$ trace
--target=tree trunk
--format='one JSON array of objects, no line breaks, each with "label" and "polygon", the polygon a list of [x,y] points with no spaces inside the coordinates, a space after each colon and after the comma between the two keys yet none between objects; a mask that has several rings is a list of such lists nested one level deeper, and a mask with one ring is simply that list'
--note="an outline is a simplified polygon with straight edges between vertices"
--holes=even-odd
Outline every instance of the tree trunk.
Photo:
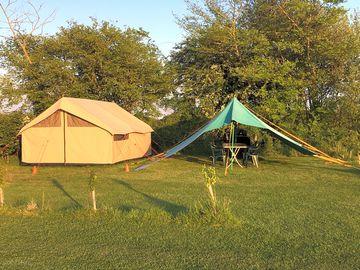
[{"label": "tree trunk", "polygon": [[0,186],[0,207],[3,207],[4,203],[4,197],[3,190]]},{"label": "tree trunk", "polygon": [[213,210],[216,215],[216,198],[213,190],[212,185],[208,185],[208,189],[210,197],[211,202],[213,209]]},{"label": "tree trunk", "polygon": [[95,190],[91,190],[93,191],[90,191],[90,196],[92,204],[92,206],[93,210],[97,211],[96,202]]}]

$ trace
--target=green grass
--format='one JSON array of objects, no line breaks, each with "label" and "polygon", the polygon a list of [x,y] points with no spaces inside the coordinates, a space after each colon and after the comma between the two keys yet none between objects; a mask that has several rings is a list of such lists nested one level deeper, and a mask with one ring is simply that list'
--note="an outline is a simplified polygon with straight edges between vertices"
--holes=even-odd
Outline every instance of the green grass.
[{"label": "green grass", "polygon": [[[233,218],[210,222],[205,222],[191,210],[198,202],[205,202],[207,198],[206,189],[201,173],[201,167],[208,160],[189,156],[179,156],[175,159],[170,159],[155,163],[146,170],[128,173],[123,172],[123,165],[87,167],[40,167],[38,175],[31,176],[31,167],[17,166],[15,161],[10,162],[6,184],[4,188],[6,207],[0,211],[0,269],[360,269],[360,174],[358,170],[327,164],[313,158],[273,158],[261,161],[258,169],[251,166],[245,169],[237,168],[227,177],[223,177],[223,167],[217,166],[220,182],[215,188],[219,199],[229,199]],[[96,214],[89,210],[88,193],[88,179],[90,170],[95,170],[98,176],[96,190],[98,205],[100,209]],[[41,209],[34,212],[25,211],[26,205],[33,199]],[[139,166],[133,162],[130,167]]]}]

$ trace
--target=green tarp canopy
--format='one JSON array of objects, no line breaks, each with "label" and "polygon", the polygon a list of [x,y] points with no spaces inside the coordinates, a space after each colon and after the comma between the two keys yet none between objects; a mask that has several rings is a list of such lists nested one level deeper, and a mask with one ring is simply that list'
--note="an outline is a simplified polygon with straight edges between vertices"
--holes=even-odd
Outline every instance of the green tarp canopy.
[{"label": "green tarp canopy", "polygon": [[170,157],[190,144],[206,132],[216,129],[218,129],[228,125],[233,121],[245,125],[252,126],[267,130],[269,133],[284,143],[298,151],[303,154],[312,156],[317,154],[309,150],[304,146],[281,133],[264,122],[251,112],[242,104],[234,97],[221,112],[196,132],[186,139],[165,152],[164,157]]}]

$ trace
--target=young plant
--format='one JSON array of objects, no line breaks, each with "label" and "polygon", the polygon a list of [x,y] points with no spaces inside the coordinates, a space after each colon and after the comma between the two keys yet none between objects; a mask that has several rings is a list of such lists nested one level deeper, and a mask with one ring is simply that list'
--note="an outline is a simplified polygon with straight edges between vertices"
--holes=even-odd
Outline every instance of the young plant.
[{"label": "young plant", "polygon": [[95,187],[97,176],[95,172],[91,170],[89,178],[89,183],[90,197],[92,203],[92,207],[95,212],[97,209],[96,204]]},{"label": "young plant", "polygon": [[1,168],[0,177],[0,207],[3,207],[4,203],[4,194],[3,187],[5,183],[5,181],[8,177],[8,160],[7,160],[5,165]]},{"label": "young plant", "polygon": [[3,207],[4,203],[4,195],[2,185],[3,187],[4,179],[3,180],[4,176],[2,175],[0,175],[0,207]]},{"label": "young plant", "polygon": [[38,210],[38,206],[34,199],[30,199],[32,200],[26,205],[26,210],[30,212]]},{"label": "young plant", "polygon": [[216,174],[216,172],[215,167],[206,167],[204,164],[202,171],[202,173],[205,179],[205,184],[207,188],[211,206],[214,213],[215,214],[216,214],[217,208],[217,202],[216,198],[215,189],[214,187],[217,181],[218,181],[218,177]]}]

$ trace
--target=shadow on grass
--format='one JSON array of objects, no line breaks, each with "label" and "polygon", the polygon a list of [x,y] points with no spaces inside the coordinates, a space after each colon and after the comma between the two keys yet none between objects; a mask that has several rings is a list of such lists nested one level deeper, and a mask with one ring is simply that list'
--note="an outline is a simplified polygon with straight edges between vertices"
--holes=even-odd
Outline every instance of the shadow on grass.
[{"label": "shadow on grass", "polygon": [[67,197],[72,201],[72,205],[70,206],[68,206],[64,209],[67,210],[73,208],[82,208],[82,205],[77,201],[65,190],[63,186],[58,180],[54,179],[51,180],[51,181],[53,185],[57,188]]},{"label": "shadow on grass", "polygon": [[27,201],[24,199],[19,199],[17,200],[16,200],[12,206],[15,207],[23,207],[27,205],[28,201]]},{"label": "shadow on grass", "polygon": [[354,168],[356,167],[351,168],[343,167],[339,167],[335,168],[336,167],[332,168],[328,168],[328,169],[333,170],[337,172],[347,173],[357,175],[355,176],[360,176],[360,169]]},{"label": "shadow on grass", "polygon": [[124,212],[129,212],[135,210],[143,210],[142,208],[134,207],[136,206],[129,205],[125,204],[127,205],[122,205],[118,207],[118,209]]},{"label": "shadow on grass", "polygon": [[308,157],[310,162],[312,158],[313,159],[317,161],[316,163],[313,164],[305,162],[280,160],[266,159],[265,163],[269,164],[270,166],[271,164],[278,165],[284,165],[288,166],[297,167],[301,169],[305,168],[306,169],[319,169],[330,170],[349,174],[353,174],[357,176],[360,176],[360,170],[355,167],[351,168],[343,166],[333,163],[328,163],[324,161],[322,161],[318,162],[320,160],[313,158],[315,157]]},{"label": "shadow on grass", "polygon": [[175,159],[180,160],[191,162],[192,162],[200,164],[212,165],[212,162],[209,157],[201,156],[202,157],[191,156],[181,155],[177,155],[172,157]]},{"label": "shadow on grass", "polygon": [[[150,203],[164,210],[170,214],[175,217],[176,216],[189,210],[185,207],[165,200],[161,199],[155,197],[138,190],[134,188],[128,183],[124,181],[117,179],[113,179],[113,182],[122,186],[130,190],[143,196],[145,200],[146,200]],[[126,206],[121,206],[120,209],[127,211],[132,211],[130,210],[138,209],[131,206],[125,205]]]}]

